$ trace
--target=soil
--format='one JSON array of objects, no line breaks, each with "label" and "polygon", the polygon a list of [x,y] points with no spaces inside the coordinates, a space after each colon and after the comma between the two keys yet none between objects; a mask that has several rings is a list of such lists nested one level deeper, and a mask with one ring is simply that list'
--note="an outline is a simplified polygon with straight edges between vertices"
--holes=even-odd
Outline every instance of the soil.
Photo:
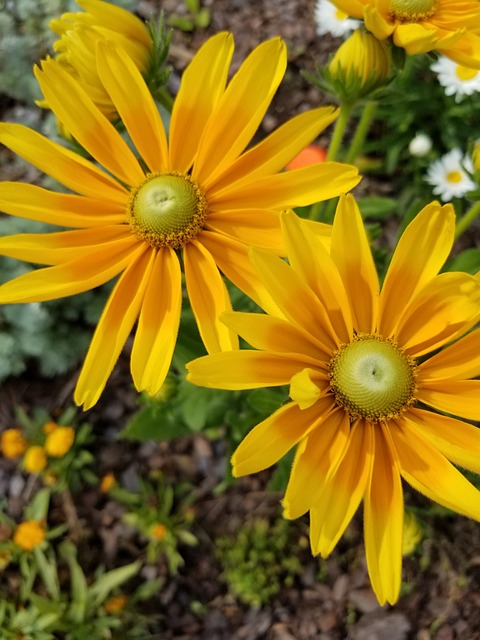
[{"label": "soil", "polygon": [[[396,606],[379,606],[370,588],[364,555],[361,513],[358,513],[336,550],[326,561],[311,557],[308,547],[308,520],[291,523],[290,536],[303,570],[267,604],[256,608],[245,604],[229,592],[218,559],[215,542],[218,536],[234,535],[256,516],[272,521],[279,516],[281,495],[267,491],[270,472],[232,482],[221,492],[216,491],[228,462],[222,440],[209,439],[199,434],[160,443],[137,444],[116,439],[116,435],[137,409],[137,398],[130,381],[127,346],[99,403],[83,417],[93,425],[95,436],[95,474],[113,471],[120,483],[130,489],[139,477],[161,471],[172,485],[191,484],[195,517],[192,530],[199,540],[197,547],[180,547],[186,564],[171,578],[162,560],[141,576],[145,580],[160,576],[166,581],[160,591],[143,606],[157,617],[149,638],[188,640],[480,640],[480,527],[469,520],[440,511],[430,510],[428,501],[407,492],[406,500],[423,514],[427,534],[417,551],[404,559],[404,589]],[[262,40],[279,35],[287,41],[290,68],[258,135],[263,135],[291,116],[327,101],[301,76],[300,70],[313,71],[318,61],[323,61],[335,45],[334,39],[316,37],[312,0],[205,0],[202,5],[211,9],[210,27],[190,33],[175,30],[170,57],[174,68],[173,85],[197,48],[212,34],[224,29],[234,32],[236,45],[234,67]],[[142,544],[123,524],[118,504],[94,488],[86,487],[73,496],[80,527],[69,532],[76,540],[80,559],[92,570],[101,563],[111,569],[141,556]],[[28,413],[40,405],[54,417],[72,403],[72,392],[79,371],[51,380],[41,379],[32,369],[26,375],[6,381],[0,389],[0,428],[15,425],[15,407],[21,407]],[[0,475],[10,517],[19,518],[23,506],[22,495],[12,487],[24,478],[15,465],[3,460]],[[179,0],[164,0],[161,4],[167,15],[185,13],[185,5]],[[157,6],[153,1],[138,0],[138,14],[147,18]],[[16,165],[3,162],[3,179],[15,179]],[[60,522],[65,519],[64,505],[58,502],[51,518]],[[7,101],[4,108],[22,108]]]}]

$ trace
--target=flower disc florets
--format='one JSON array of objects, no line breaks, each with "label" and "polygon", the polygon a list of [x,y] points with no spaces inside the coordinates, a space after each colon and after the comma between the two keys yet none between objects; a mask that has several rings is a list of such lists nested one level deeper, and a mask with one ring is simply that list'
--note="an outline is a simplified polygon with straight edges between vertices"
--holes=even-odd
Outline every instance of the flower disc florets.
[{"label": "flower disc florets", "polygon": [[393,18],[401,21],[412,22],[419,22],[426,19],[434,14],[439,0],[391,0],[391,13]]},{"label": "flower disc florets", "polygon": [[132,193],[129,201],[127,213],[128,220],[134,233],[153,246],[159,248],[167,246],[178,250],[195,237],[202,228],[208,211],[206,198],[197,183],[186,174],[174,173],[167,174],[149,174],[146,178]]},{"label": "flower disc florets", "polygon": [[330,387],[338,404],[346,410],[352,419],[364,418],[372,422],[387,420],[398,416],[413,403],[416,386],[416,363],[408,356],[391,340],[385,340],[376,335],[359,335],[350,343],[342,345],[332,358],[329,365]]}]

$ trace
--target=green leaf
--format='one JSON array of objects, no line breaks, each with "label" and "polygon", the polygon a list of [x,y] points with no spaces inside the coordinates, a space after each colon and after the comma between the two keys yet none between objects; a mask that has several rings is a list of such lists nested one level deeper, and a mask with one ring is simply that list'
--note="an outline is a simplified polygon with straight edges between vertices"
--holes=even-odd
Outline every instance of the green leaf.
[{"label": "green leaf", "polygon": [[447,271],[463,271],[472,274],[476,274],[480,269],[480,248],[472,248],[466,249],[459,254],[447,263],[446,268]]},{"label": "green leaf", "polygon": [[358,204],[363,218],[371,218],[375,219],[382,218],[395,214],[399,205],[396,200],[386,197],[366,197],[358,201]]},{"label": "green leaf", "polygon": [[96,608],[104,602],[113,590],[119,587],[128,580],[137,574],[143,564],[138,561],[112,570],[98,577],[89,589],[90,606]]},{"label": "green leaf", "polygon": [[127,424],[124,429],[120,432],[119,437],[124,438],[143,441],[154,440],[154,441],[169,440],[179,436],[188,435],[190,432],[187,426],[181,423],[181,421],[175,421],[169,413],[165,404],[157,404],[151,403],[139,410]]}]

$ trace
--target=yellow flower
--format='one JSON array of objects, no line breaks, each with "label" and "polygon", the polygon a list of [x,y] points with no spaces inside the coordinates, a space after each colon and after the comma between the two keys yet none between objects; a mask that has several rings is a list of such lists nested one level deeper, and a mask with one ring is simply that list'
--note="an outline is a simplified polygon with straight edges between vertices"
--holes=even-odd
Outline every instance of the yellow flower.
[{"label": "yellow flower", "polygon": [[16,458],[22,455],[25,451],[28,445],[28,442],[19,428],[11,428],[3,431],[0,435],[0,446],[3,456],[7,458]]},{"label": "yellow flower", "polygon": [[42,543],[45,538],[45,528],[43,524],[36,520],[28,520],[19,524],[16,529],[13,537],[13,541],[17,546],[26,551],[31,551],[36,547]]},{"label": "yellow flower", "polygon": [[[107,40],[113,42],[122,48],[142,74],[146,71],[152,48],[152,41],[147,27],[141,20],[127,10],[110,3],[99,0],[77,0],[77,4],[84,9],[84,12],[71,12],[63,14],[61,18],[50,23],[50,27],[60,38],[53,44],[56,55],[54,62],[70,73],[79,83],[95,104],[107,118],[112,119],[117,115],[116,109],[107,91],[101,81],[97,70],[96,47],[98,42]],[[41,105],[50,107],[48,97]]]},{"label": "yellow flower", "polygon": [[333,83],[342,100],[350,101],[356,98],[365,96],[386,82],[389,75],[391,67],[390,51],[386,44],[380,41],[371,34],[362,30],[357,30],[339,47],[328,66],[328,77]]},{"label": "yellow flower", "polygon": [[62,457],[70,450],[75,438],[75,432],[73,428],[69,426],[59,426],[48,434],[45,440],[44,448],[47,454],[52,457]]},{"label": "yellow flower", "polygon": [[42,430],[45,434],[48,434],[58,428],[58,424],[52,421],[49,421],[43,425]]},{"label": "yellow flower", "polygon": [[26,471],[30,473],[39,473],[44,470],[47,465],[47,457],[45,451],[43,447],[39,445],[34,445],[29,447],[25,453],[23,460],[23,466]]},{"label": "yellow flower", "polygon": [[246,389],[289,384],[291,401],[254,428],[240,444],[232,459],[235,476],[257,472],[275,463],[291,448],[298,445],[284,501],[285,517],[296,518],[310,510],[312,552],[325,557],[331,552],[363,499],[366,557],[373,588],[381,603],[397,601],[401,578],[403,514],[402,478],[433,500],[464,515],[480,520],[480,493],[451,463],[480,472],[480,430],[461,419],[476,421],[480,419],[480,380],[471,379],[480,374],[480,328],[467,333],[480,318],[480,280],[465,273],[450,272],[438,274],[453,244],[455,225],[453,206],[434,202],[425,207],[407,228],[398,243],[381,289],[361,216],[352,195],[341,197],[333,225],[330,253],[292,213],[282,216],[289,264],[265,252],[252,249],[252,260],[279,309],[271,314],[224,313],[224,322],[256,349],[209,355],[189,363],[189,380],[195,384],[224,389]]},{"label": "yellow flower", "polygon": [[102,493],[108,493],[116,484],[116,480],[115,476],[113,472],[109,472],[102,477],[99,488]]},{"label": "yellow flower", "polygon": [[435,50],[461,65],[480,69],[480,3],[476,0],[466,0],[462,2],[458,0],[331,0],[336,7],[353,17],[364,19],[366,28],[382,41],[391,35],[396,46],[404,48],[410,56]]},{"label": "yellow flower", "polygon": [[411,511],[406,511],[404,515],[402,551],[403,555],[411,555],[422,538],[423,533],[420,524]]},{"label": "yellow flower", "polygon": [[[92,163],[19,124],[0,124],[0,141],[79,195],[54,192],[27,183],[0,183],[0,210],[11,214],[67,226],[76,230],[46,234],[29,234],[0,238],[0,254],[50,266],[24,275],[0,287],[0,303],[17,303],[55,299],[92,289],[120,275],[97,327],[75,391],[75,401],[89,409],[97,401],[126,340],[138,319],[131,357],[131,368],[135,386],[154,395],[160,390],[168,372],[178,331],[182,294],[181,264],[184,270],[186,287],[203,342],[209,352],[236,348],[236,337],[218,321],[218,314],[231,306],[221,272],[255,301],[266,301],[269,295],[248,261],[248,246],[253,244],[281,254],[283,250],[279,213],[286,207],[306,205],[335,196],[359,183],[357,169],[330,161],[289,172],[278,173],[294,156],[336,118],[338,111],[328,106],[297,115],[247,152],[246,146],[256,132],[286,68],[286,47],[278,37],[262,44],[251,53],[226,87],[226,81],[233,49],[233,36],[222,32],[206,41],[185,71],[171,118],[168,141],[158,110],[139,72],[124,51],[106,43],[98,44],[98,72],[141,157],[137,157],[111,123],[99,111],[82,88],[65,70],[48,60],[36,74],[53,111],[94,159]],[[320,235],[329,237],[330,226],[311,223]]]},{"label": "yellow flower", "polygon": [[166,536],[168,531],[167,527],[163,524],[160,523],[156,523],[151,527],[150,532],[151,537],[157,540],[161,541],[161,540],[165,539]]}]

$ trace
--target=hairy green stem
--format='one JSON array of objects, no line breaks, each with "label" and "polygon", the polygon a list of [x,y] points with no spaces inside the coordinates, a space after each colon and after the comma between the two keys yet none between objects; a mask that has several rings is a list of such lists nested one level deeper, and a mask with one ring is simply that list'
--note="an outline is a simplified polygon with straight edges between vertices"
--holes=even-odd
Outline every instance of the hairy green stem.
[{"label": "hairy green stem", "polygon": [[480,201],[476,201],[471,207],[457,222],[455,232],[455,239],[458,239],[470,226],[474,221],[480,214]]},{"label": "hairy green stem", "polygon": [[359,121],[351,144],[345,158],[345,163],[352,165],[360,154],[377,108],[377,103],[373,101],[366,103]]}]

